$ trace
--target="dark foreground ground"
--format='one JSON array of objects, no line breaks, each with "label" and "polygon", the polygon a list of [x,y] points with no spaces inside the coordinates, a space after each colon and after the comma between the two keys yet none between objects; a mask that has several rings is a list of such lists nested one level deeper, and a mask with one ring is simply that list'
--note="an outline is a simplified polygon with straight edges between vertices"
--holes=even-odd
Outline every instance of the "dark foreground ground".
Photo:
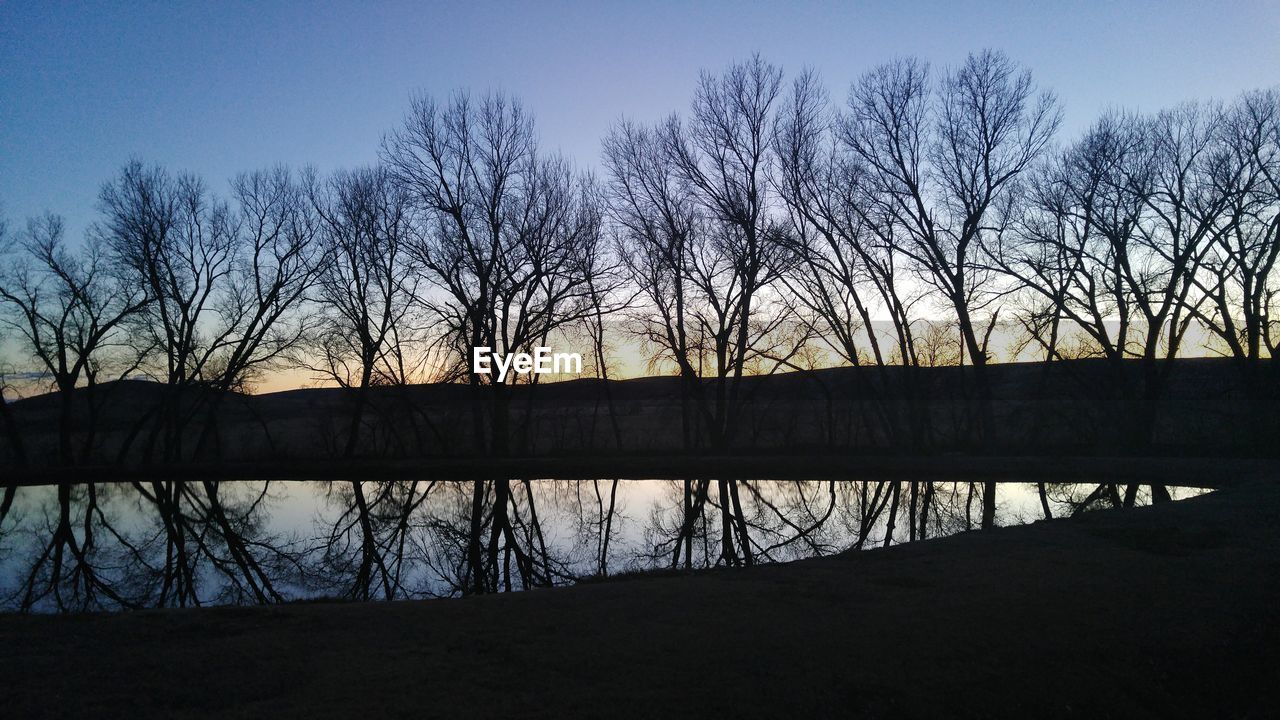
[{"label": "dark foreground ground", "polygon": [[1280,484],[1255,482],[1175,504],[1130,511],[1113,511],[884,550],[743,571],[632,579],[499,597],[370,605],[322,604],[68,617],[0,616],[0,717],[77,717],[665,717],[1276,717],[1280,662]]}]

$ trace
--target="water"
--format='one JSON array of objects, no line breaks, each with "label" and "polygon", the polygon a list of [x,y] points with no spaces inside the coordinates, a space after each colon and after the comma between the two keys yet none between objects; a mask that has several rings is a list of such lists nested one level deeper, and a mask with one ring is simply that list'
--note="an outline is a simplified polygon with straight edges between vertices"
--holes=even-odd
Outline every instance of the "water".
[{"label": "water", "polygon": [[[575,583],[590,578],[660,569],[691,569],[776,562],[936,538],[976,528],[981,515],[981,488],[966,482],[572,480],[464,482],[297,482],[265,481],[105,483],[19,488],[11,510],[0,524],[0,606],[7,610],[62,611],[279,602],[325,598],[364,600],[442,597]],[[998,488],[997,525],[1031,523],[1046,516],[1036,484],[1001,483]],[[1050,513],[1057,517],[1112,505],[1115,497],[1096,484],[1051,484],[1045,487]],[[1205,491],[1188,488],[1170,488],[1175,500]]]}]

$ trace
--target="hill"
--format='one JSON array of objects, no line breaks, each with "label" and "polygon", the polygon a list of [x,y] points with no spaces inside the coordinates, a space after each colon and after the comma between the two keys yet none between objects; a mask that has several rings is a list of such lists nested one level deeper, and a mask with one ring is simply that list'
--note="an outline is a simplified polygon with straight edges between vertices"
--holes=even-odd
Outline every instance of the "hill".
[{"label": "hill", "polygon": [[[1119,388],[1114,375],[1102,360],[991,365],[992,420],[980,429],[972,368],[949,367],[906,369],[838,368],[743,378],[731,441],[715,448],[695,409],[687,440],[682,427],[682,380],[671,376],[606,382],[590,379],[508,387],[505,397],[511,413],[506,437],[508,454],[529,457],[649,455],[713,451],[724,454],[909,453],[1091,454],[1254,455],[1270,446],[1258,442],[1275,428],[1263,427],[1234,366],[1226,359],[1177,359],[1157,405],[1150,442],[1135,449],[1126,430],[1126,419],[1132,416],[1141,367],[1129,364],[1129,388]],[[319,461],[344,457],[356,403],[352,391],[335,388],[301,389],[262,395],[172,394],[155,382],[122,381],[75,393],[74,442],[85,464],[200,462]],[[458,384],[370,388],[352,458],[395,459],[491,456],[492,392]],[[49,393],[10,404],[28,458],[37,466],[56,458],[61,397]],[[1277,397],[1275,377],[1264,392]]]}]

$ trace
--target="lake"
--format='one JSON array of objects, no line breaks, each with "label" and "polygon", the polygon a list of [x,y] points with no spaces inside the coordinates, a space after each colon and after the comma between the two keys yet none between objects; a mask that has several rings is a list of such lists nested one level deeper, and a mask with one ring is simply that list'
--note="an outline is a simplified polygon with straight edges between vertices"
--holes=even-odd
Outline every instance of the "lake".
[{"label": "lake", "polygon": [[[978,528],[982,488],[969,482],[818,480],[497,479],[481,481],[156,481],[21,487],[0,527],[0,608],[41,612],[263,603],[326,599],[367,600],[447,597],[563,585],[627,573],[749,565],[785,561],[927,540]],[[1015,525],[1118,505],[1125,487],[1106,484],[999,483],[997,525]],[[1207,492],[1196,488],[1169,488],[1174,500]],[[1144,486],[1136,504],[1150,502]]]}]

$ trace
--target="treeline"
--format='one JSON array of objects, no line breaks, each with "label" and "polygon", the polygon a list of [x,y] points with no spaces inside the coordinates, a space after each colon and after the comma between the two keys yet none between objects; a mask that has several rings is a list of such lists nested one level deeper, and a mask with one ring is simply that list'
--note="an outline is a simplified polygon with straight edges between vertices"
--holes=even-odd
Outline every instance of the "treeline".
[{"label": "treeline", "polygon": [[[1059,139],[1060,107],[1025,70],[1000,53],[982,51],[945,73],[910,58],[879,66],[852,83],[844,100],[833,100],[814,72],[791,77],[758,56],[701,78],[688,111],[649,126],[621,120],[603,140],[603,176],[595,177],[540,149],[532,118],[518,101],[502,94],[413,97],[403,123],[385,136],[377,165],[333,174],[277,168],[241,174],[221,194],[197,178],[132,161],[100,190],[97,219],[82,242],[68,243],[61,218],[47,214],[4,232],[0,318],[17,370],[61,392],[58,460],[71,465],[95,457],[96,388],[106,380],[142,374],[164,384],[163,400],[138,420],[116,456],[154,462],[185,461],[218,453],[220,407],[268,373],[290,367],[350,391],[344,455],[359,453],[371,388],[438,381],[468,383],[476,453],[509,453],[512,392],[507,385],[469,371],[472,346],[507,354],[550,344],[585,352],[595,376],[609,379],[611,350],[621,343],[642,344],[653,371],[681,378],[681,425],[685,448],[734,448],[750,375],[842,364],[857,366],[861,407],[892,448],[924,448],[932,444],[929,402],[915,369],[943,363],[964,366],[965,432],[976,447],[991,433],[996,403],[987,366],[996,360],[993,337],[1016,331],[1021,355],[1051,363],[1084,357],[1105,358],[1114,413],[1130,446],[1147,447],[1178,356],[1203,351],[1199,333],[1236,362],[1259,444],[1266,442],[1274,390],[1276,260],[1280,247],[1280,92],[1250,92],[1227,104],[1190,103],[1152,114],[1109,112],[1077,139]],[[13,456],[26,455],[3,403]]]}]

